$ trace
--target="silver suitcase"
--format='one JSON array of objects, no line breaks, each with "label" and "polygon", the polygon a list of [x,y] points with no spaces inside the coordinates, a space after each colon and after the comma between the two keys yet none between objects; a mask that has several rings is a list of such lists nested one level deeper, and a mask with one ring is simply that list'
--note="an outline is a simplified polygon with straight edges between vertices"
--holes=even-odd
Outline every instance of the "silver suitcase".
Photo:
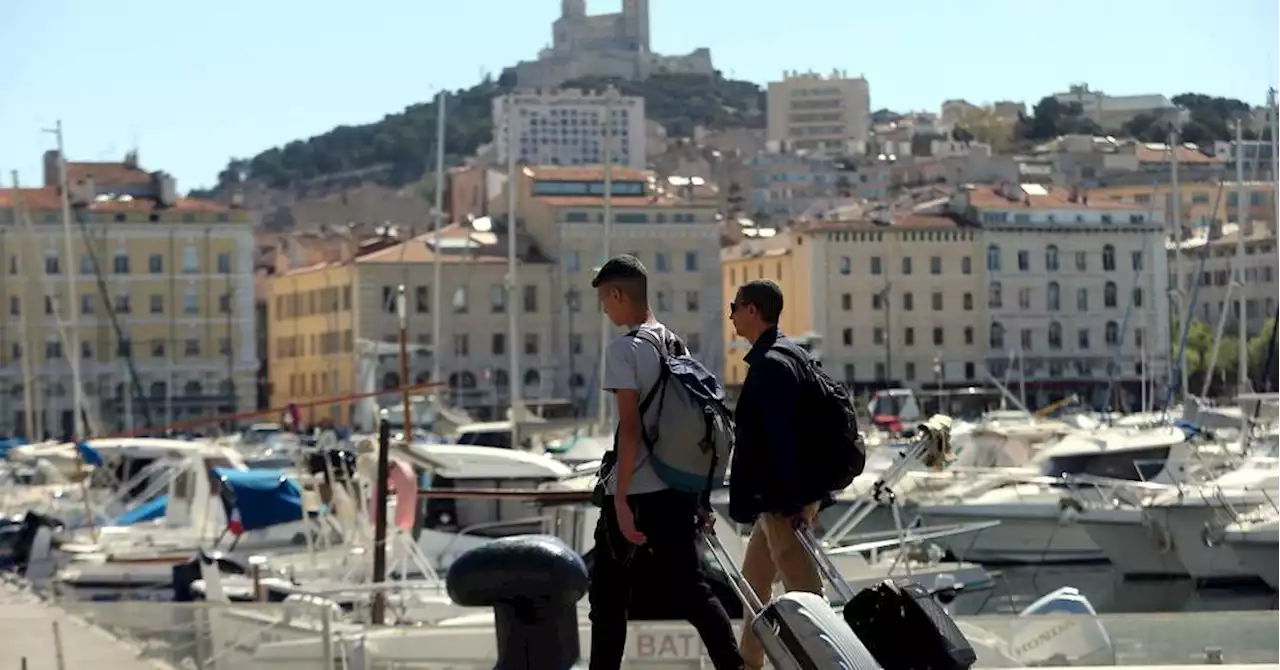
[{"label": "silver suitcase", "polygon": [[713,533],[703,533],[704,539],[714,558],[722,567],[732,588],[744,604],[744,622],[758,638],[774,670],[879,670],[879,666],[865,646],[823,596],[804,592],[791,592],[779,596],[766,605],[761,602],[744,578],[736,565]]}]

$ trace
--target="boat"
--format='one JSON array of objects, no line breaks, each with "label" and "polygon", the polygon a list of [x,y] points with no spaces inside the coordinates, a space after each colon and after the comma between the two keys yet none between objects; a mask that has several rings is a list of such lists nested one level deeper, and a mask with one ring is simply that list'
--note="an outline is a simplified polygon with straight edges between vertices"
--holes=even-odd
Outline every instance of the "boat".
[{"label": "boat", "polygon": [[971,488],[946,492],[917,507],[918,514],[929,524],[957,524],[976,520],[995,519],[1001,522],[998,527],[978,533],[974,538],[954,538],[943,542],[957,558],[982,563],[1019,563],[1024,564],[1094,562],[1106,561],[1106,555],[1076,521],[1083,509],[1064,482],[1067,475],[1089,475],[1128,480],[1168,481],[1171,476],[1163,465],[1171,458],[1178,461],[1195,447],[1184,430],[1170,425],[1140,428],[1105,428],[1090,432],[1076,431],[1064,436],[1035,456],[1041,471],[1033,476],[1011,476],[987,485],[985,492]]},{"label": "boat", "polygon": [[1229,548],[1235,555],[1243,570],[1251,572],[1273,589],[1277,589],[1280,582],[1280,550],[1277,545],[1280,540],[1280,517],[1274,508],[1251,518],[1239,520],[1226,526],[1223,530],[1220,542]]}]

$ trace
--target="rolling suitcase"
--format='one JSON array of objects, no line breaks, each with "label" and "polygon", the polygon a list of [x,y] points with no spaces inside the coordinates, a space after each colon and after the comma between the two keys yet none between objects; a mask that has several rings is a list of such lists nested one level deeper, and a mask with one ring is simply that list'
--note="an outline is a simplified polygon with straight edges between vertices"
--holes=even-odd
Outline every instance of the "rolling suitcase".
[{"label": "rolling suitcase", "polygon": [[950,616],[927,589],[915,582],[886,580],[855,595],[809,529],[799,529],[797,535],[825,578],[845,601],[842,618],[885,670],[968,670],[977,661],[976,652]]},{"label": "rolling suitcase", "polygon": [[761,602],[713,533],[703,533],[703,537],[715,560],[721,565],[734,591],[744,605],[744,625],[749,626],[760,642],[773,670],[879,670],[879,666],[867,648],[831,607],[826,598],[812,593],[794,592],[783,594],[766,605]]}]

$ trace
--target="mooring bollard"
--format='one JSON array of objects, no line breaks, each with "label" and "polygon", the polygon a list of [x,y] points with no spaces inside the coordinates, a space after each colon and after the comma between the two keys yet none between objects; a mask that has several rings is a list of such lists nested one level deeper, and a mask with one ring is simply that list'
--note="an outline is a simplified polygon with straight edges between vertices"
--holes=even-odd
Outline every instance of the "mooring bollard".
[{"label": "mooring bollard", "polygon": [[494,609],[498,656],[497,667],[506,670],[570,670],[578,661],[581,653],[576,603],[587,592],[588,574],[582,558],[559,539],[551,536],[527,535],[499,539],[463,553],[450,567],[446,579],[448,594],[457,603],[464,606],[490,606]]}]

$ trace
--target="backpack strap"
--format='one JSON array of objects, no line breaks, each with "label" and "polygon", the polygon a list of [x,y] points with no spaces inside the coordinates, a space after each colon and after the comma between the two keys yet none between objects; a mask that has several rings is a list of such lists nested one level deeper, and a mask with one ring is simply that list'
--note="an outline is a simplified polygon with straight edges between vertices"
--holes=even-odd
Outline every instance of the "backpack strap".
[{"label": "backpack strap", "polygon": [[776,345],[770,347],[770,351],[775,351],[783,354],[795,362],[803,368],[806,373],[815,365],[814,359],[798,347],[780,346]]},{"label": "backpack strap", "polygon": [[630,331],[627,336],[647,343],[653,347],[659,358],[660,366],[659,377],[647,393],[643,396],[639,405],[639,411],[642,418],[654,399],[658,391],[664,384],[669,373],[665,360],[669,350],[669,343],[660,341],[657,337],[647,330],[638,328]]}]

